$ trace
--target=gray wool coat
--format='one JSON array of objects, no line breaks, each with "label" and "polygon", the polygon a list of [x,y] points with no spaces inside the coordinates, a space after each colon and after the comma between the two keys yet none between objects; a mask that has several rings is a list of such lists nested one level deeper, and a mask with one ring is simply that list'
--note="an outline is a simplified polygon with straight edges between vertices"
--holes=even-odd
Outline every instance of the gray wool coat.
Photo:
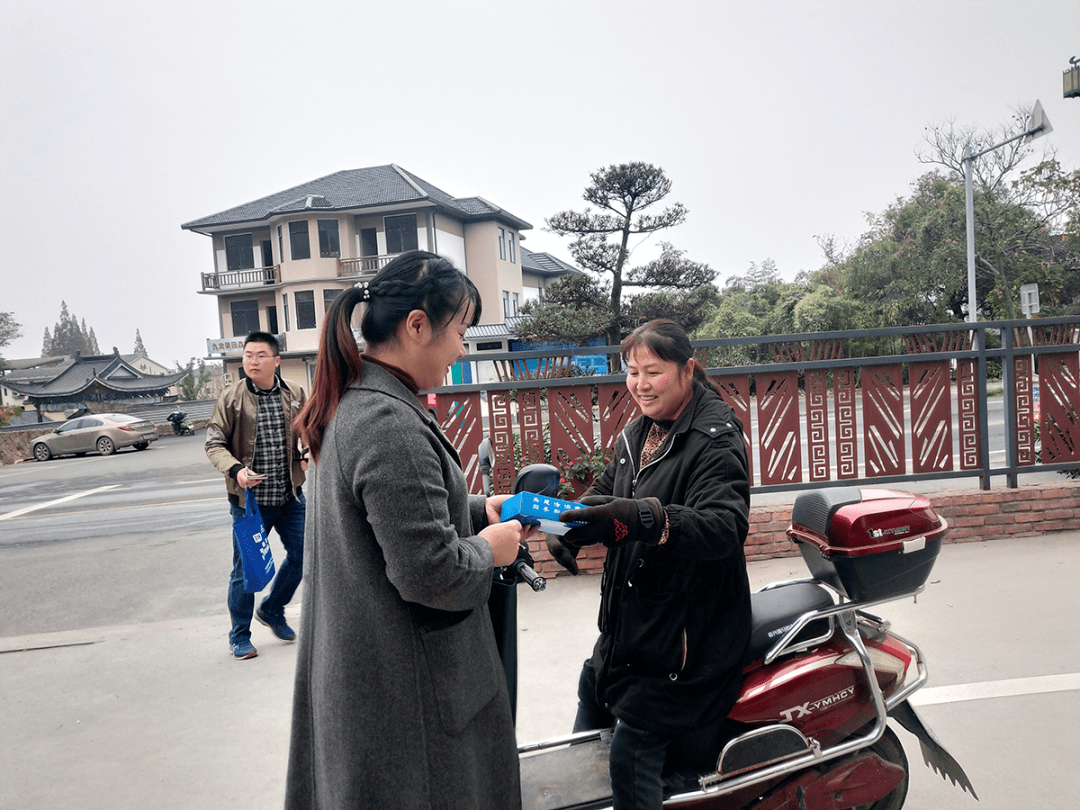
[{"label": "gray wool coat", "polygon": [[494,559],[488,543],[474,533],[486,523],[483,496],[469,496],[458,456],[428,412],[406,386],[380,366],[364,362],[361,381],[346,392],[325,433],[319,460],[309,475],[303,595],[286,796],[286,810],[366,808],[520,808],[518,760],[507,687],[487,609]]}]

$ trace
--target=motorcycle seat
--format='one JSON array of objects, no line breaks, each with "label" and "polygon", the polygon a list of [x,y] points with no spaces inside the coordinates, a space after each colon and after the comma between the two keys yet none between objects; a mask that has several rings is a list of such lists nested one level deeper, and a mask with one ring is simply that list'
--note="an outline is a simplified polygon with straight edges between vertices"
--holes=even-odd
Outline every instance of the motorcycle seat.
[{"label": "motorcycle seat", "polygon": [[[751,595],[752,625],[747,661],[756,661],[762,659],[771,647],[781,638],[799,616],[811,611],[832,607],[834,603],[831,594],[823,587],[813,582],[799,582],[757,592]],[[807,641],[830,633],[829,619],[820,619],[808,623],[796,637],[796,641]]]}]

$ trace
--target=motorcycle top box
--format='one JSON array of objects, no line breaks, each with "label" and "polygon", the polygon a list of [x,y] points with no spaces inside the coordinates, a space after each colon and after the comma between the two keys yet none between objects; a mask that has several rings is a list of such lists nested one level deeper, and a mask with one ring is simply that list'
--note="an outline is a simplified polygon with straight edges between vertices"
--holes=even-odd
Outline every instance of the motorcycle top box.
[{"label": "motorcycle top box", "polygon": [[947,522],[934,511],[927,498],[903,491],[848,488],[818,489],[800,494],[795,501],[787,535],[797,546],[812,575],[854,601],[873,601],[919,590],[928,579],[948,527]]}]

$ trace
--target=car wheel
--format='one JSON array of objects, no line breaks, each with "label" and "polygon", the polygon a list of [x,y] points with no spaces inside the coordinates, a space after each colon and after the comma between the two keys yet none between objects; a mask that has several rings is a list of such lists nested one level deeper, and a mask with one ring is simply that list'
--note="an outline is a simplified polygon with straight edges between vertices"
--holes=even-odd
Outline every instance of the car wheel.
[{"label": "car wheel", "polygon": [[43,443],[36,443],[33,447],[32,451],[35,459],[42,462],[50,460],[52,457],[52,453],[48,446]]},{"label": "car wheel", "polygon": [[116,451],[116,447],[114,442],[108,436],[102,436],[97,440],[96,445],[97,449],[101,455],[113,455]]},{"label": "car wheel", "polygon": [[135,449],[139,451],[146,450],[149,446],[149,442],[140,442],[133,445]]}]

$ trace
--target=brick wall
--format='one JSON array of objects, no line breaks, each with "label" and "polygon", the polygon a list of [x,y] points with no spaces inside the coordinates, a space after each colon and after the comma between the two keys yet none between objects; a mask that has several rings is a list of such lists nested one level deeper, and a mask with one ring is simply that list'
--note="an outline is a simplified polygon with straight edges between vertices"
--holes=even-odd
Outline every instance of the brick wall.
[{"label": "brick wall", "polygon": [[[1062,482],[1022,485],[1015,489],[944,492],[929,495],[931,504],[948,522],[950,528],[943,542],[949,543],[982,541],[1020,535],[1033,535],[1074,530],[1080,540],[1080,482],[1062,478]],[[786,537],[786,530],[791,520],[791,503],[752,507],[749,518],[750,530],[744,549],[748,561],[798,555],[796,548]],[[548,577],[567,574],[551,557],[541,542],[533,541],[531,550],[539,572]],[[583,549],[577,560],[582,573],[599,573],[602,569],[605,550],[602,546]]]}]

